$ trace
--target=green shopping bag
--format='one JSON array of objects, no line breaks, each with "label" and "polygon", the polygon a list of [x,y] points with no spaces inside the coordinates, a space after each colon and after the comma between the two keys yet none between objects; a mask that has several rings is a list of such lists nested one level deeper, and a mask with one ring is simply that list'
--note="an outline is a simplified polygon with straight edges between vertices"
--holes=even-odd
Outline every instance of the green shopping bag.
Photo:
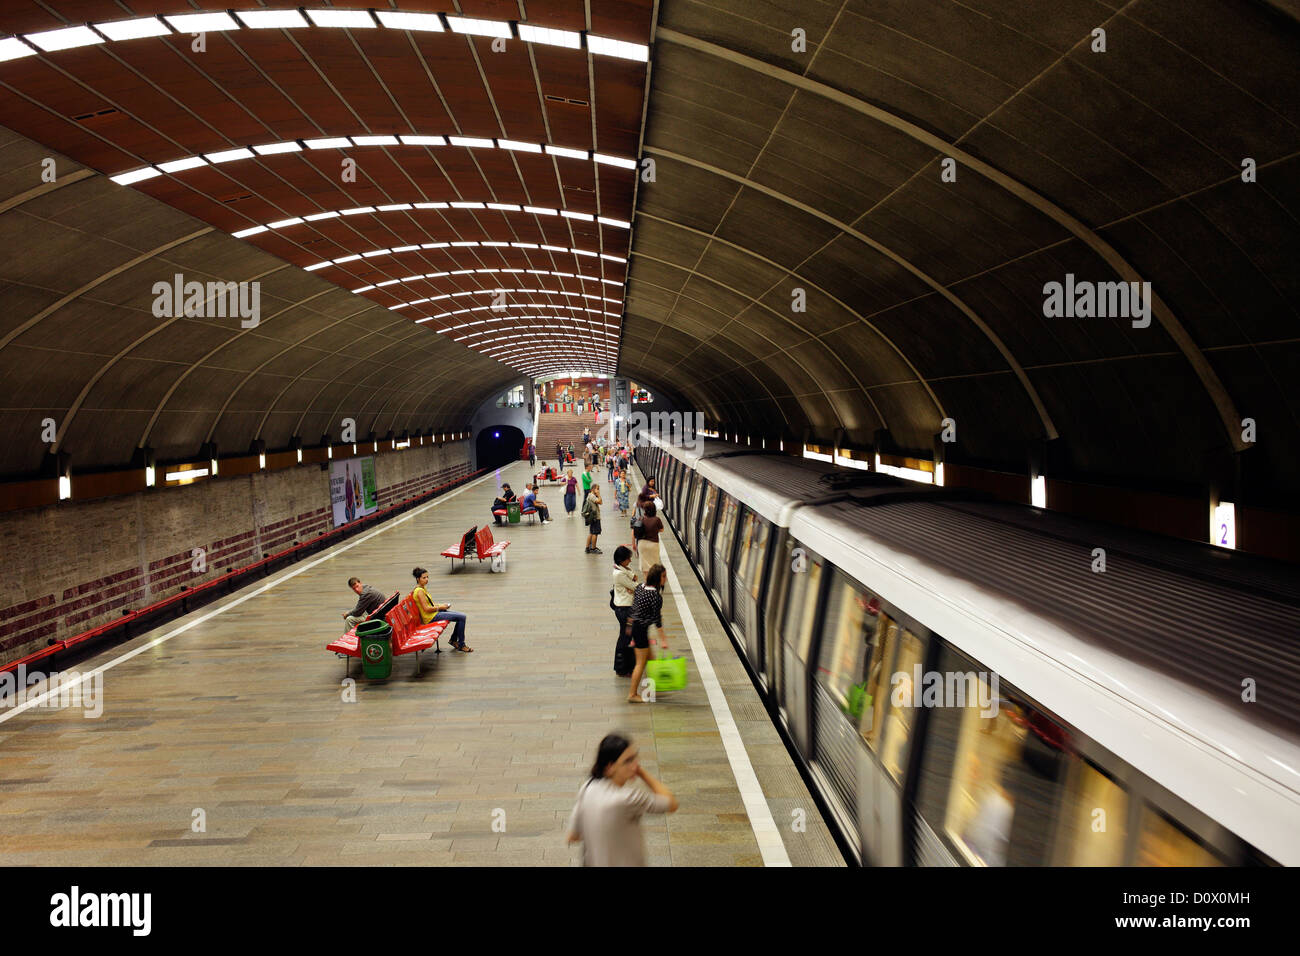
[{"label": "green shopping bag", "polygon": [[851,686],[844,710],[855,719],[860,719],[864,709],[873,703],[873,696],[866,693],[866,682]]},{"label": "green shopping bag", "polygon": [[645,667],[644,676],[654,682],[655,692],[683,690],[687,684],[687,673],[686,660],[683,656],[676,658],[659,658],[648,660]]}]

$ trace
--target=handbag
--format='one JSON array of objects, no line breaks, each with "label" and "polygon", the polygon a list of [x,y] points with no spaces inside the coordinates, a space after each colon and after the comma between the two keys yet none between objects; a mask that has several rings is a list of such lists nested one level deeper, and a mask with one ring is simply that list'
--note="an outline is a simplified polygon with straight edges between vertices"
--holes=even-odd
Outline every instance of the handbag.
[{"label": "handbag", "polygon": [[687,684],[687,672],[686,661],[685,657],[667,658],[661,657],[647,661],[644,672],[645,676],[653,681],[656,693],[662,691],[676,691],[684,689]]}]

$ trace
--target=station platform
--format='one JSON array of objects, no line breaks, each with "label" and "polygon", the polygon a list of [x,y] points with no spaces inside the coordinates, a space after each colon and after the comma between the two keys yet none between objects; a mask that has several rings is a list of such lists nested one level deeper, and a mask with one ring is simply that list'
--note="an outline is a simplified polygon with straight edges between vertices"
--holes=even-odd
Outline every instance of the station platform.
[{"label": "station platform", "polygon": [[[603,555],[584,554],[585,527],[577,514],[566,518],[559,489],[542,490],[555,523],[492,528],[496,539],[511,541],[504,574],[473,561],[453,573],[439,553],[471,526],[490,522],[489,505],[502,480],[521,492],[531,469],[525,462],[510,465],[211,605],[64,669],[102,676],[102,715],[89,720],[80,708],[0,707],[0,865],[576,865],[582,852],[564,843],[564,825],[603,735],[619,730],[639,745],[642,763],[678,795],[679,812],[642,821],[651,866],[842,866],[845,862],[675,539],[662,536],[670,583],[663,613],[671,650],[689,657],[690,686],[643,704],[625,703],[628,682],[612,672],[616,622],[608,604],[613,551],[631,537],[605,482]],[[354,695],[343,682],[343,662],[324,647],[344,630],[341,615],[356,600],[345,581],[354,574],[385,593],[410,593],[414,566],[428,568],[432,597],[468,614],[471,653],[421,654],[422,676],[415,677],[413,655],[397,658],[389,681],[370,684],[353,660]]]}]

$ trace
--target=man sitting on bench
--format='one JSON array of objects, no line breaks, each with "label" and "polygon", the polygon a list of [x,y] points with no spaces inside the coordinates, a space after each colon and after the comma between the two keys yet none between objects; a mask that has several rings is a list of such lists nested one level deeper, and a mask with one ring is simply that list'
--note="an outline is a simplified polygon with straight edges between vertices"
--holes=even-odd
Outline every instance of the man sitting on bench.
[{"label": "man sitting on bench", "polygon": [[536,486],[530,483],[526,485],[526,493],[522,500],[523,508],[526,511],[535,508],[542,523],[550,523],[549,512],[548,506],[536,498]]},{"label": "man sitting on bench", "polygon": [[348,579],[348,586],[360,597],[352,610],[343,614],[348,628],[350,629],[362,623],[371,613],[384,604],[386,597],[381,591],[369,586],[364,586],[359,578],[354,576]]},{"label": "man sitting on bench", "polygon": [[493,515],[495,524],[499,526],[504,524],[503,517],[494,513],[498,511],[506,511],[509,502],[516,500],[516,496],[508,483],[503,483],[500,495],[494,499],[492,506]]}]

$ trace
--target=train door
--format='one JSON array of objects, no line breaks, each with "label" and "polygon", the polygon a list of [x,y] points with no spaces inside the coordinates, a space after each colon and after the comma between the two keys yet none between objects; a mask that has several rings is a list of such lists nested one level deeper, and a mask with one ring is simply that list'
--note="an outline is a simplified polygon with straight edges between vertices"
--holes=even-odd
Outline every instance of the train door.
[{"label": "train door", "polygon": [[720,500],[718,529],[714,537],[713,554],[713,572],[711,581],[712,589],[722,609],[724,618],[730,619],[732,598],[731,590],[731,557],[733,549],[735,533],[740,506],[733,496],[723,493]]},{"label": "train door", "polygon": [[808,697],[810,658],[818,619],[817,612],[823,577],[824,560],[797,542],[791,553],[791,571],[789,579],[789,595],[781,628],[781,681],[788,722],[797,747],[808,758],[812,753],[812,728],[813,718]]},{"label": "train door", "polygon": [[705,481],[701,496],[703,500],[700,517],[697,527],[696,563],[700,570],[703,579],[707,584],[711,579],[711,543],[716,517],[718,497],[718,487],[710,482]]},{"label": "train door", "polygon": [[696,550],[695,541],[700,491],[703,480],[695,471],[689,473],[689,488],[687,494],[687,504],[681,516],[680,528],[683,547],[689,559],[695,561]]},{"label": "train door", "polygon": [[731,619],[740,637],[742,645],[754,670],[762,676],[766,670],[759,617],[759,601],[765,565],[770,524],[758,514],[746,508],[741,522],[732,587],[733,599]]}]

